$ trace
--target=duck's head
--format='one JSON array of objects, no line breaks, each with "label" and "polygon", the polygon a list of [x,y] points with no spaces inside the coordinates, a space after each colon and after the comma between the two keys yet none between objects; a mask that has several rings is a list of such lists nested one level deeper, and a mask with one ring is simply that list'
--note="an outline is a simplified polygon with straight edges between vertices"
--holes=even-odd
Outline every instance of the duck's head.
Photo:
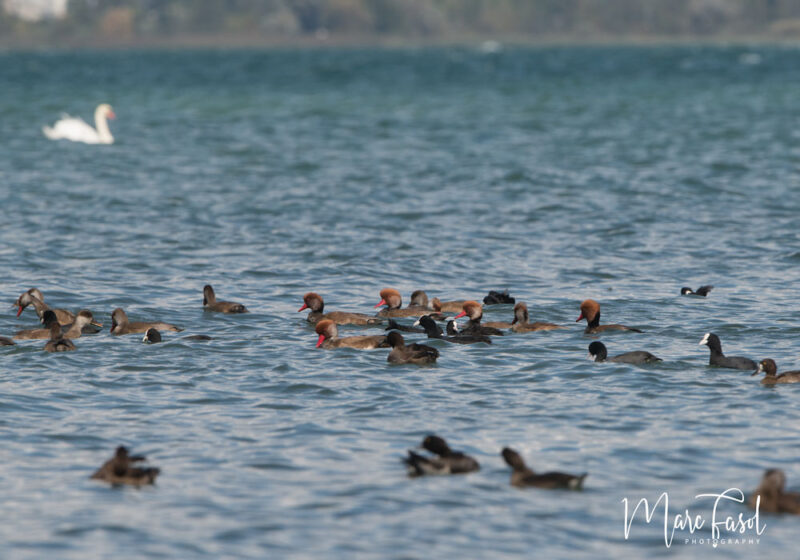
[{"label": "duck's head", "polygon": [[586,299],[580,305],[581,315],[576,319],[576,323],[586,318],[587,323],[591,323],[600,312],[600,304],[596,301],[591,299]]},{"label": "duck's head", "polygon": [[316,347],[320,347],[326,339],[332,339],[338,337],[338,330],[336,324],[331,320],[326,319],[317,323],[315,327],[315,331],[319,336]]},{"label": "duck's head", "polygon": [[482,305],[475,301],[466,301],[462,306],[462,310],[459,314],[454,317],[455,320],[464,316],[468,316],[470,320],[475,321],[479,321],[482,316]]},{"label": "duck's head", "polygon": [[399,309],[402,305],[402,299],[400,293],[396,289],[388,288],[380,291],[380,295],[381,299],[379,303],[374,306],[376,308],[385,305],[390,309]]},{"label": "duck's head", "polygon": [[316,293],[312,292],[308,292],[303,297],[303,306],[297,310],[300,312],[306,309],[310,309],[314,312],[321,312],[324,308],[324,302],[322,297]]}]

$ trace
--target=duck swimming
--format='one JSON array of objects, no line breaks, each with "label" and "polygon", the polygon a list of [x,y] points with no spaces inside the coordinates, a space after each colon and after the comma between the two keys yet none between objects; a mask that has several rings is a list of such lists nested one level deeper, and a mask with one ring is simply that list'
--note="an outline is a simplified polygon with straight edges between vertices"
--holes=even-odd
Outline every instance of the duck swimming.
[{"label": "duck swimming", "polygon": [[508,465],[512,467],[512,471],[510,485],[518,487],[534,487],[550,489],[562,488],[574,490],[581,489],[588,473],[584,473],[580,475],[574,475],[558,472],[550,472],[538,474],[526,466],[520,455],[513,449],[507,447],[502,450],[501,454]]},{"label": "duck swimming", "polygon": [[160,331],[180,332],[184,330],[174,325],[162,322],[130,322],[126,314],[122,308],[116,308],[112,313],[112,324],[110,329],[111,335],[120,335],[142,333],[146,332],[150,328],[154,328]]},{"label": "duck swimming", "polygon": [[596,300],[588,299],[582,302],[580,306],[581,313],[576,322],[586,319],[587,325],[584,334],[592,334],[610,330],[621,330],[641,333],[642,331],[638,329],[619,324],[599,325],[600,317],[600,305]]},{"label": "duck swimming", "polygon": [[414,343],[406,346],[403,336],[398,331],[392,331],[387,336],[387,342],[392,349],[387,358],[387,362],[395,364],[413,364],[422,365],[435,363],[440,354],[437,349],[426,345]]},{"label": "duck swimming", "polygon": [[307,321],[313,324],[325,319],[330,320],[339,325],[348,325],[348,324],[365,326],[381,324],[382,320],[379,318],[360,313],[355,313],[336,311],[324,313],[324,302],[322,297],[318,293],[310,292],[303,295],[303,306],[297,311],[300,312],[306,309],[312,310],[307,317]]},{"label": "duck swimming", "polygon": [[754,361],[744,357],[727,357],[722,353],[721,342],[717,335],[709,332],[704,335],[699,344],[708,346],[710,350],[710,356],[709,365],[717,367],[725,368],[749,370],[756,370],[758,366]]},{"label": "duck swimming", "polygon": [[48,309],[44,311],[40,322],[44,324],[44,328],[28,329],[18,331],[14,336],[14,339],[24,340],[43,339],[51,339],[51,326],[54,324],[58,325],[60,330],[60,327],[57,317],[53,310]]},{"label": "duck swimming", "polygon": [[317,348],[321,347],[325,349],[348,347],[362,349],[372,349],[382,347],[388,347],[387,335],[374,335],[352,336],[339,338],[336,324],[331,319],[325,319],[316,324],[315,331],[319,336],[316,346]]},{"label": "duck swimming", "polygon": [[[32,306],[41,320],[44,312],[51,309],[44,301],[44,296],[37,288],[31,288],[18,297],[14,305],[18,306],[17,317],[21,315],[25,308]],[[75,316],[72,312],[64,309],[52,309],[61,325],[67,325],[74,322]]]},{"label": "duck swimming", "polygon": [[747,504],[755,510],[757,503],[760,511],[772,513],[800,514],[800,493],[796,492],[788,492],[784,491],[786,480],[785,473],[779,469],[767,469],[764,474],[761,482],[758,488],[754,490],[749,499]]},{"label": "duck swimming", "polygon": [[377,308],[384,305],[388,306],[384,309],[380,310],[376,315],[380,317],[415,317],[420,316],[429,312],[427,308],[419,306],[410,306],[406,308],[402,308],[402,299],[400,293],[394,289],[388,288],[380,291],[381,301],[373,307]]},{"label": "duck swimming", "polygon": [[248,311],[244,305],[238,303],[223,301],[217,301],[213,287],[209,285],[205,285],[203,291],[203,306],[205,310],[230,314],[243,313],[248,313]]},{"label": "duck swimming", "polygon": [[479,463],[473,458],[461,452],[451,450],[443,438],[433,435],[427,435],[420,446],[437,456],[432,458],[426,457],[409,450],[408,456],[404,461],[407,467],[409,476],[460,474],[478,471],[480,467]]},{"label": "duck swimming", "polygon": [[44,351],[52,353],[57,352],[73,351],[76,350],[76,346],[67,338],[62,333],[62,328],[55,319],[49,319],[50,338],[44,347]]},{"label": "duck swimming", "polygon": [[763,359],[758,365],[758,369],[750,376],[754,376],[762,372],[766,374],[764,378],[761,381],[762,384],[772,384],[795,383],[800,382],[800,371],[790,371],[777,375],[777,366],[773,359]]},{"label": "duck swimming", "polygon": [[482,308],[481,304],[475,301],[468,301],[463,304],[461,312],[454,317],[454,321],[463,316],[468,316],[469,320],[465,326],[459,330],[463,334],[477,334],[493,336],[502,336],[504,333],[497,328],[481,325],[482,313]]},{"label": "duck swimming", "polygon": [[129,484],[137,487],[148,484],[153,484],[161,469],[154,467],[137,467],[133,465],[147,460],[145,456],[130,456],[128,450],[125,446],[119,446],[116,450],[114,457],[105,462],[90,478],[107,482],[113,485]]},{"label": "duck swimming", "polygon": [[658,362],[663,360],[646,351],[635,351],[624,353],[607,359],[607,350],[605,346],[602,342],[596,341],[589,344],[589,358],[596,362],[611,362],[635,364],[640,364]]}]

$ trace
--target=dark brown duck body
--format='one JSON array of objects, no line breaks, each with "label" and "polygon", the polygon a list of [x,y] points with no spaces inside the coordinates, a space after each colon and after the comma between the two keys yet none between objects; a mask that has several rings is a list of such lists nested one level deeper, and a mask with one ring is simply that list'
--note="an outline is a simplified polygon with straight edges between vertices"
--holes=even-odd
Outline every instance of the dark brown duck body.
[{"label": "dark brown duck body", "polygon": [[765,373],[765,377],[761,381],[762,384],[770,385],[775,384],[796,383],[800,382],[800,371],[796,370],[777,374],[777,366],[773,359],[763,359],[758,365],[758,369],[750,376],[754,376],[761,372]]},{"label": "dark brown duck body", "polygon": [[387,335],[373,335],[355,336],[339,338],[336,324],[331,320],[325,319],[316,324],[315,331],[319,336],[316,346],[328,349],[344,347],[348,347],[360,349],[372,349],[382,347],[388,347]]},{"label": "dark brown duck body", "polygon": [[160,331],[180,332],[184,330],[174,325],[162,322],[130,322],[124,310],[120,308],[116,308],[112,313],[112,324],[110,330],[111,334],[116,335],[134,334],[139,333],[144,333],[150,328],[154,328]]},{"label": "dark brown duck body", "polygon": [[14,339],[22,340],[51,339],[51,326],[55,324],[55,325],[59,326],[59,335],[61,331],[61,328],[58,322],[57,317],[53,310],[47,309],[43,314],[41,320],[45,328],[27,329],[19,331],[14,335]]},{"label": "dark brown duck body", "polygon": [[402,298],[399,292],[394,289],[388,288],[380,291],[381,301],[373,307],[380,307],[386,305],[385,309],[380,310],[377,314],[378,317],[418,317],[429,313],[429,310],[425,307],[415,305],[406,308],[402,308]]},{"label": "dark brown duck body", "polygon": [[421,447],[433,453],[436,457],[426,457],[409,450],[408,456],[404,461],[407,467],[409,476],[461,474],[478,471],[480,467],[479,463],[473,458],[461,452],[451,450],[443,438],[433,435],[428,435],[423,441]]},{"label": "dark brown duck body", "polygon": [[387,342],[392,348],[387,358],[387,362],[395,364],[413,364],[422,365],[435,363],[439,355],[438,349],[426,345],[414,343],[410,345],[406,345],[402,335],[396,331],[391,331],[387,337]]},{"label": "dark brown duck body", "polygon": [[576,320],[577,323],[583,319],[587,320],[587,326],[583,333],[587,334],[594,334],[609,331],[628,331],[641,333],[642,331],[638,329],[619,324],[600,325],[600,305],[596,300],[587,299],[582,302],[580,306],[581,314]]},{"label": "dark brown duck body", "polygon": [[213,288],[209,285],[205,285],[203,291],[203,306],[205,310],[230,314],[243,313],[247,313],[248,311],[245,306],[239,303],[223,301],[217,301]]},{"label": "dark brown duck body", "polygon": [[324,302],[322,297],[318,293],[310,292],[304,295],[303,300],[303,306],[297,311],[300,312],[306,309],[311,310],[307,317],[308,322],[315,324],[323,320],[330,320],[339,325],[357,325],[362,326],[382,324],[382,319],[377,317],[359,313],[355,313],[336,311],[324,313]]},{"label": "dark brown duck body", "polygon": [[156,478],[160,472],[160,468],[150,467],[138,467],[133,464],[145,461],[147,457],[141,456],[130,456],[126,447],[120,445],[116,450],[114,457],[105,462],[90,478],[103,481],[115,485],[119,485],[126,484],[136,486],[140,486],[154,483]]},{"label": "dark brown duck body", "polygon": [[538,474],[526,466],[520,455],[511,448],[506,447],[502,450],[501,454],[508,465],[512,467],[512,473],[510,482],[512,486],[521,487],[535,487],[549,489],[569,489],[574,490],[581,489],[584,481],[588,474],[574,475],[558,472],[550,472]]},{"label": "dark brown duck body", "polygon": [[[62,334],[62,328],[54,318],[49,321],[50,325],[50,339],[44,347],[44,351],[52,353],[57,352],[73,351],[76,350],[74,343]],[[48,313],[52,313],[49,310]]]},{"label": "dark brown duck body", "polygon": [[757,503],[760,511],[769,513],[800,514],[800,493],[796,492],[787,492],[784,490],[786,482],[786,477],[784,472],[779,469],[768,469],[763,476],[760,484],[758,488],[754,490],[748,500],[748,505],[755,510]]}]

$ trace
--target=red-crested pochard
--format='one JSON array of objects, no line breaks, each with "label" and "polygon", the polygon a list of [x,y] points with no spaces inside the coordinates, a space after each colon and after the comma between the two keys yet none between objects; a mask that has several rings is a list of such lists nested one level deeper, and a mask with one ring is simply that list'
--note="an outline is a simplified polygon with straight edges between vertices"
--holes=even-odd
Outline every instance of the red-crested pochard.
[{"label": "red-crested pochard", "polygon": [[497,328],[481,325],[482,313],[482,308],[481,304],[475,301],[466,301],[462,306],[462,310],[454,319],[456,320],[461,317],[468,316],[469,320],[465,326],[460,328],[459,331],[462,334],[476,334],[496,336],[502,336],[504,333]]},{"label": "red-crested pochard", "polygon": [[381,301],[373,307],[377,308],[384,305],[388,306],[384,309],[380,310],[376,315],[380,317],[417,317],[428,313],[430,311],[422,306],[417,306],[402,308],[402,299],[400,293],[394,289],[388,288],[380,291]]},{"label": "red-crested pochard", "polygon": [[59,332],[61,332],[61,326],[58,322],[57,316],[53,310],[48,309],[44,311],[40,322],[44,324],[44,328],[29,329],[21,330],[15,333],[14,339],[22,340],[45,339],[51,339],[51,326],[54,324],[59,326]]},{"label": "red-crested pochard", "polygon": [[217,301],[213,287],[210,285],[205,285],[203,291],[203,306],[205,310],[230,314],[243,313],[249,312],[243,304],[224,301]]},{"label": "red-crested pochard", "polygon": [[348,347],[360,349],[371,349],[381,347],[388,347],[387,335],[372,335],[354,336],[339,338],[336,323],[329,319],[325,319],[316,324],[315,331],[319,336],[316,347],[321,347],[325,349],[344,347]]},{"label": "red-crested pochard", "polygon": [[112,324],[110,330],[111,334],[116,335],[120,335],[142,333],[146,332],[150,328],[154,328],[160,331],[181,332],[183,329],[167,323],[161,322],[130,322],[124,310],[120,308],[116,308],[112,313]]},{"label": "red-crested pochard", "polygon": [[502,455],[507,464],[513,468],[510,482],[512,486],[521,487],[536,487],[550,489],[555,489],[557,488],[575,490],[582,488],[584,480],[588,474],[574,475],[558,472],[548,472],[540,474],[536,474],[532,469],[528,468],[519,454],[513,449],[507,447],[502,450]]},{"label": "red-crested pochard", "polygon": [[431,300],[431,305],[434,311],[438,313],[445,313],[456,312],[461,311],[466,300],[458,300],[448,301],[442,302],[438,297]]},{"label": "red-crested pochard", "polygon": [[318,293],[310,292],[303,295],[303,306],[297,311],[300,312],[306,309],[310,309],[307,319],[310,323],[315,324],[322,320],[330,320],[339,325],[345,325],[350,324],[364,326],[381,324],[382,320],[374,316],[359,313],[355,313],[336,311],[324,313],[324,302],[322,297]]},{"label": "red-crested pochard", "polygon": [[[40,319],[42,318],[44,311],[51,309],[44,301],[44,296],[37,288],[32,288],[19,296],[15,303],[18,307],[17,316],[18,318],[27,306],[33,306]],[[75,316],[72,312],[64,309],[52,309],[61,325],[67,325],[73,323]]]},{"label": "red-crested pochard", "polygon": [[599,325],[600,317],[600,305],[596,300],[588,299],[582,302],[580,306],[581,313],[576,322],[586,319],[587,326],[584,332],[587,334],[592,334],[610,330],[619,330],[637,332],[641,333],[642,331],[638,329],[618,324]]}]

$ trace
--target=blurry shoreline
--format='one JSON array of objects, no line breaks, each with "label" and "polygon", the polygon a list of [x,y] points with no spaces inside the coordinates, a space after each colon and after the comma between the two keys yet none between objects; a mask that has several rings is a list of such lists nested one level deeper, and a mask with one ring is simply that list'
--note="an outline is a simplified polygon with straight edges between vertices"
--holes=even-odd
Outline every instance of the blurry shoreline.
[{"label": "blurry shoreline", "polygon": [[170,37],[90,38],[68,38],[44,40],[40,37],[24,40],[16,38],[7,41],[0,37],[0,52],[31,51],[112,50],[190,50],[213,49],[260,49],[371,48],[478,47],[490,52],[507,47],[544,47],[638,46],[642,47],[703,45],[712,46],[739,45],[771,45],[791,47],[800,47],[800,37],[771,34],[740,35],[736,34],[712,36],[704,35],[590,35],[560,34],[533,36],[527,35],[493,35],[471,34],[425,37],[337,34],[265,37],[259,34],[181,34]]}]

